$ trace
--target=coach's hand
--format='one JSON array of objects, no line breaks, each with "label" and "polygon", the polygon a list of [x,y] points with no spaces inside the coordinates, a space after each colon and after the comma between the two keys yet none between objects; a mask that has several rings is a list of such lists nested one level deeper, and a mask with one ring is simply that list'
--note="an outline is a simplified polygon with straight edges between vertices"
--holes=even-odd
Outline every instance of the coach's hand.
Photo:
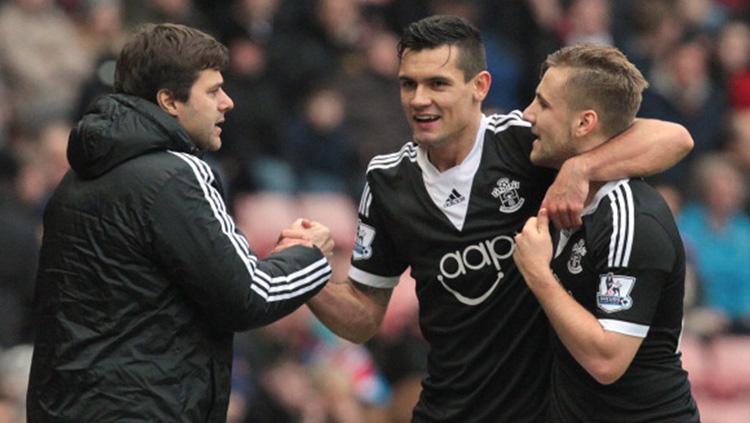
[{"label": "coach's hand", "polygon": [[548,189],[542,203],[541,208],[546,209],[550,218],[558,229],[575,229],[582,225],[581,213],[589,191],[589,180],[586,173],[584,162],[573,157],[563,163],[554,182]]},{"label": "coach's hand", "polygon": [[288,240],[300,239],[308,241],[322,251],[325,256],[332,256],[335,244],[331,236],[329,228],[323,225],[318,222],[302,218],[294,222],[291,228],[285,229],[281,232],[282,239],[290,239]]},{"label": "coach's hand", "polygon": [[537,217],[530,217],[521,232],[515,236],[515,249],[513,254],[513,258],[518,268],[523,275],[525,280],[530,284],[539,280],[543,280],[542,275],[550,271],[549,267],[552,256],[552,243],[549,228],[549,220],[546,209],[542,208]]}]

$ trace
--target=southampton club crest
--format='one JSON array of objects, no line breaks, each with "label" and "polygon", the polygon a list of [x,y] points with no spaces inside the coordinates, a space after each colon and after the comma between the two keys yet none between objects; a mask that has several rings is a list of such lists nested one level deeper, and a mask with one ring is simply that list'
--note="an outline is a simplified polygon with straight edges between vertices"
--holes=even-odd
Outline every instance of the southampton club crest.
[{"label": "southampton club crest", "polygon": [[568,271],[572,274],[579,274],[583,270],[581,265],[581,261],[582,257],[586,255],[586,248],[584,244],[584,240],[581,239],[573,245],[569,261],[567,263],[567,267]]},{"label": "southampton club crest", "polygon": [[494,198],[500,199],[501,203],[499,210],[504,213],[511,213],[515,212],[521,208],[525,200],[518,194],[518,190],[521,184],[517,181],[512,181],[509,179],[504,177],[497,180],[496,184],[491,193]]},{"label": "southampton club crest", "polygon": [[632,299],[630,295],[636,280],[634,277],[617,275],[610,272],[599,276],[600,280],[599,287],[596,298],[597,306],[602,310],[608,313],[616,312],[630,309],[632,306]]}]

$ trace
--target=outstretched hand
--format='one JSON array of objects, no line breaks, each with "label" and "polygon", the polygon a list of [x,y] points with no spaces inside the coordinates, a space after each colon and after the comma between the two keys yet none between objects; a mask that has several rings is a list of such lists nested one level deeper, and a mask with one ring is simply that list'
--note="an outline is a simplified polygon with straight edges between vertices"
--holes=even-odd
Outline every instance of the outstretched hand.
[{"label": "outstretched hand", "polygon": [[546,209],[551,220],[557,229],[576,229],[582,225],[581,215],[589,190],[589,181],[581,164],[574,159],[569,159],[562,166],[554,182],[548,189],[541,205],[541,209]]},{"label": "outstretched hand", "polygon": [[541,272],[549,271],[549,267],[552,256],[552,245],[551,236],[549,230],[549,217],[546,209],[542,208],[537,217],[533,217],[529,218],[521,232],[515,236],[515,250],[513,256],[514,261],[528,283],[532,280],[537,279]]},{"label": "outstretched hand", "polygon": [[297,245],[314,246],[320,249],[326,257],[332,255],[335,244],[327,227],[317,222],[307,219],[301,218],[296,220],[290,228],[282,230],[279,242],[273,252],[279,251],[292,245]]}]

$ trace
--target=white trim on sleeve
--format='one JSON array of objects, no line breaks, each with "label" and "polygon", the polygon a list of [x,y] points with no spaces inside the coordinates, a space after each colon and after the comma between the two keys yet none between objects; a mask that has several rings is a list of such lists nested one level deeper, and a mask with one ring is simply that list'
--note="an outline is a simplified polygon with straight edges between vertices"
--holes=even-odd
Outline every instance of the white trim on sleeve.
[{"label": "white trim on sleeve", "polygon": [[609,319],[597,319],[605,331],[614,332],[641,338],[645,338],[649,332],[650,326],[632,323],[619,320]]},{"label": "white trim on sleeve", "polygon": [[349,278],[359,283],[376,288],[393,288],[399,283],[400,276],[389,277],[372,274],[350,265],[349,273],[348,274]]}]

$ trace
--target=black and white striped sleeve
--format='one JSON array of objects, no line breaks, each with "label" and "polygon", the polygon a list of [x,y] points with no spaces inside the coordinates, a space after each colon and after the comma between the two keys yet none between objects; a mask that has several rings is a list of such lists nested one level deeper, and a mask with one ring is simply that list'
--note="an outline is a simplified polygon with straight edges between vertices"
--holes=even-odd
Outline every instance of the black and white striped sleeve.
[{"label": "black and white striped sleeve", "polygon": [[592,287],[596,307],[595,314],[601,324],[606,330],[644,338],[650,329],[662,294],[676,259],[675,247],[670,237],[658,220],[649,214],[640,212],[630,184],[626,182],[616,186],[598,208],[591,233],[587,234],[597,261],[596,280]]},{"label": "black and white striped sleeve", "polygon": [[156,203],[150,213],[154,252],[172,280],[184,289],[189,297],[198,304],[207,316],[221,328],[237,331],[260,326],[274,321],[292,312],[320,290],[330,278],[331,268],[319,249],[299,246],[289,248],[260,261],[250,249],[246,238],[237,230],[221,196],[214,185],[215,179],[209,165],[194,156],[182,153],[171,153],[184,164],[184,170],[177,173],[162,187]]}]

